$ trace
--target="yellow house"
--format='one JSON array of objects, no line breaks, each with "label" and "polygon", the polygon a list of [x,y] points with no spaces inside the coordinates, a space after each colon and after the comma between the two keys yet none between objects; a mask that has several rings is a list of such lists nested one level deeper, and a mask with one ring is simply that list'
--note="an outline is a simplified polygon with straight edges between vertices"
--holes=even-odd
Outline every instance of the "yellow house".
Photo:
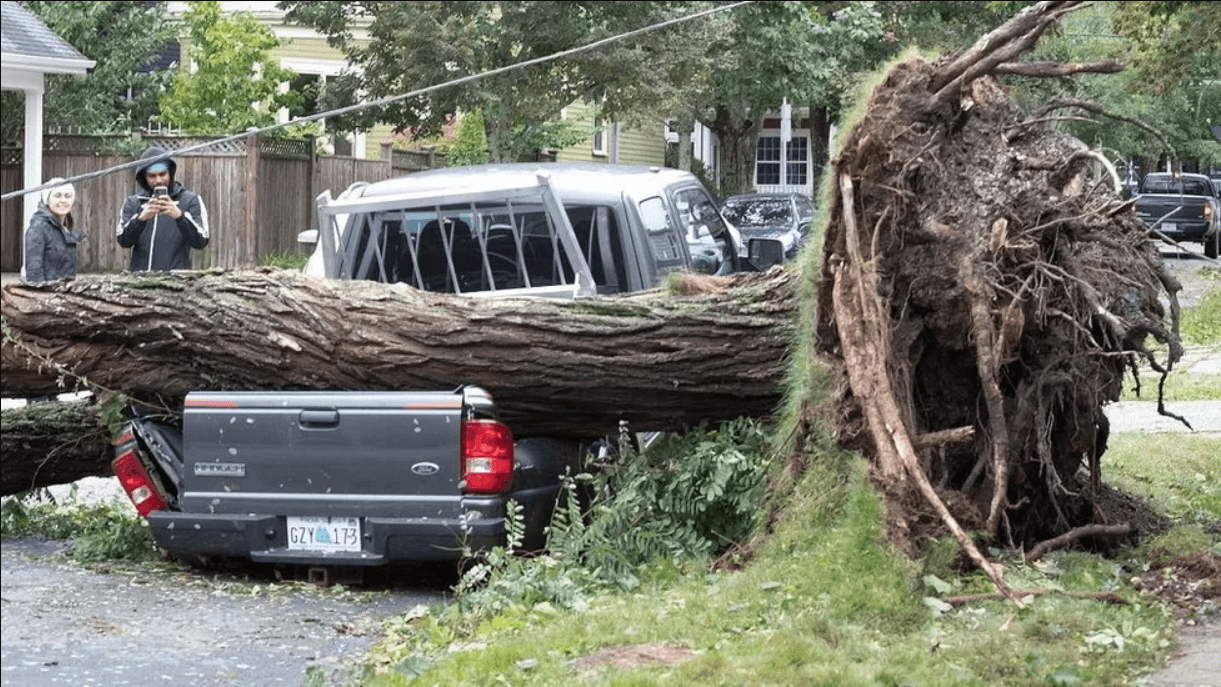
[{"label": "yellow house", "polygon": [[561,118],[588,127],[591,133],[589,140],[554,152],[555,160],[565,162],[586,161],[663,166],[665,161],[665,122],[658,121],[651,129],[634,128],[615,122],[605,122],[594,116],[595,108],[588,102],[579,102],[563,109],[560,114]]}]

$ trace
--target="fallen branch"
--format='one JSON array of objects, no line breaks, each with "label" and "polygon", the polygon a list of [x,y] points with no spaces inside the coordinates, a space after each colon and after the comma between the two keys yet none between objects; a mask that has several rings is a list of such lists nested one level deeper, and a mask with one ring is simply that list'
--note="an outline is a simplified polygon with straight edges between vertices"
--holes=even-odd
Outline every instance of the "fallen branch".
[{"label": "fallen branch", "polygon": [[[1013,594],[1021,598],[1050,595],[1065,596],[1070,598],[1092,600],[1100,600],[1115,605],[1128,605],[1128,601],[1114,592],[1078,592],[1059,590],[1038,589],[1036,590],[1013,590]],[[951,597],[940,600],[951,606],[956,607],[981,601],[998,600],[1004,599],[1006,597],[998,592],[988,594],[974,594]]]},{"label": "fallen branch", "polygon": [[262,270],[87,275],[42,285],[12,284],[4,286],[0,306],[7,327],[0,348],[1,393],[6,397],[31,397],[85,388],[123,392],[137,400],[158,399],[173,408],[187,392],[198,389],[441,389],[469,383],[489,390],[516,437],[613,434],[624,419],[639,431],[676,429],[743,416],[770,416],[780,399],[785,356],[791,341],[795,303],[790,271],[700,279],[703,292],[683,296],[659,289],[622,296],[568,301],[531,298],[471,298],[419,291],[405,285],[313,279],[296,271]]},{"label": "fallen branch", "polygon": [[1118,537],[1127,535],[1132,532],[1132,527],[1126,523],[1117,525],[1089,525],[1075,528],[1066,533],[1040,543],[1030,550],[1025,557],[1027,562],[1039,560],[1048,553],[1065,548],[1081,539],[1088,537]]}]

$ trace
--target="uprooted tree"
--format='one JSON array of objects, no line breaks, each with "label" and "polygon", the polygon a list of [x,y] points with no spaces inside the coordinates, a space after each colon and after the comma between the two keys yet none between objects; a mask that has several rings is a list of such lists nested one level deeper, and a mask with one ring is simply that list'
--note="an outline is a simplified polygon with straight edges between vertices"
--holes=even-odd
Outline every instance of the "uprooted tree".
[{"label": "uprooted tree", "polygon": [[[996,73],[1016,71],[1011,66],[1053,22],[1078,2],[1044,2],[1029,8],[964,52],[930,64],[915,57],[896,65],[869,98],[865,112],[846,137],[830,172],[832,204],[819,277],[817,335],[819,353],[832,374],[834,399],[831,417],[838,441],[869,456],[873,481],[885,496],[890,539],[908,550],[925,535],[950,532],[1003,589],[1000,571],[979,554],[968,531],[1000,544],[1028,547],[1054,538],[1111,535],[1128,531],[1119,515],[1099,507],[1099,459],[1107,445],[1108,423],[1102,406],[1119,398],[1126,370],[1142,358],[1165,370],[1178,359],[1176,282],[1165,270],[1146,229],[1119,195],[1107,161],[1055,128],[1049,112],[1023,113],[994,77]],[[1168,360],[1156,361],[1144,342],[1151,336],[1169,347]]]}]

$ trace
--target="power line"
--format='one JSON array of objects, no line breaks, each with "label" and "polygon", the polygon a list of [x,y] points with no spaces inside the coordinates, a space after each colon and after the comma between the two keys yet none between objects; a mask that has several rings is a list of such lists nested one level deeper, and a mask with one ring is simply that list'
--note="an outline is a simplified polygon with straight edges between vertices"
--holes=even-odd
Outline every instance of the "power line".
[{"label": "power line", "polygon": [[[472,75],[457,78],[450,81],[374,101],[348,106],[258,129],[253,128],[241,133],[172,151],[173,155],[181,155],[287,127],[380,106],[454,86],[579,54],[622,40],[684,22],[700,18],[753,3],[753,0],[745,0],[715,7],[682,17],[668,20],[606,38],[581,46]],[[0,201],[41,191],[58,184],[86,180],[140,166],[148,161],[136,160],[108,168],[71,177],[55,184],[44,183],[38,186],[23,189],[0,196]]]}]

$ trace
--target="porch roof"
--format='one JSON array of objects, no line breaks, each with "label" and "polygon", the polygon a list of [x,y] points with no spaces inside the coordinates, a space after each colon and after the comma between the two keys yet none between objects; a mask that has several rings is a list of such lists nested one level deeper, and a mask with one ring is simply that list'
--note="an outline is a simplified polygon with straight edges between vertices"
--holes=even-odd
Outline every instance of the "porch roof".
[{"label": "porch roof", "polygon": [[9,83],[10,70],[44,73],[83,74],[95,65],[94,61],[87,58],[72,46],[54,33],[35,15],[13,0],[3,0],[0,4],[0,60],[3,66],[5,88],[15,88],[19,85]]}]

